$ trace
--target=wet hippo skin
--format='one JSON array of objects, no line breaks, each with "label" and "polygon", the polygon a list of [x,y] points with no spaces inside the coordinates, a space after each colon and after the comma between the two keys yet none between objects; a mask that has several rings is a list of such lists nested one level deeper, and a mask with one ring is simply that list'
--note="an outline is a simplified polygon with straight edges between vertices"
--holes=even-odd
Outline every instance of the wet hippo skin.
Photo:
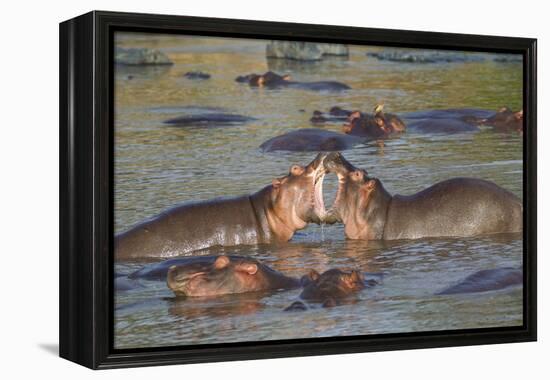
[{"label": "wet hippo skin", "polygon": [[258,192],[251,195],[184,204],[167,210],[160,214],[139,224],[115,237],[115,259],[120,260],[132,260],[156,257],[172,257],[193,251],[213,246],[224,246],[245,245],[289,241],[296,231],[305,228],[309,222],[319,223],[325,212],[322,197],[322,181],[325,173],[323,165],[324,154],[320,154],[306,167],[294,164],[290,169],[289,174],[283,177],[274,179],[271,184]]},{"label": "wet hippo skin", "polygon": [[514,112],[509,107],[503,107],[495,114],[489,117],[479,120],[479,124],[491,126],[497,131],[502,132],[523,132],[523,110],[518,111]]},{"label": "wet hippo skin", "polygon": [[459,283],[449,287],[437,293],[439,295],[451,294],[472,293],[484,292],[493,290],[497,290],[519,285],[523,284],[523,274],[521,269],[509,268],[497,268],[495,269],[482,270],[472,274]]},{"label": "wet hippo skin", "polygon": [[520,199],[510,192],[489,181],[470,178],[455,178],[443,181],[415,194],[407,196],[397,195],[392,196],[385,189],[380,180],[368,176],[366,171],[356,168],[339,153],[332,153],[324,160],[327,171],[336,173],[339,179],[339,185],[332,210],[326,215],[325,222],[330,223],[341,221],[345,224],[345,234],[349,239],[378,240],[415,239],[425,237],[463,237],[488,234],[520,232],[522,228],[522,204]]},{"label": "wet hippo skin", "polygon": [[208,297],[249,292],[284,290],[298,288],[301,280],[286,276],[276,271],[254,259],[236,256],[224,256],[210,257],[210,262],[204,262],[198,266],[196,262],[190,265],[183,264],[170,266],[167,276],[167,285],[177,296],[196,297],[204,296]]},{"label": "wet hippo skin", "polygon": [[364,139],[353,136],[348,136],[340,133],[314,128],[309,128],[305,129],[301,129],[289,132],[279,136],[274,137],[261,144],[260,149],[265,152],[280,151],[337,151],[350,149],[355,145],[361,143]]},{"label": "wet hippo skin", "polygon": [[289,75],[279,75],[271,71],[269,71],[264,74],[250,74],[242,76],[238,76],[234,81],[241,83],[247,83],[252,87],[262,87],[270,89],[283,88],[294,88],[313,91],[322,91],[337,92],[351,89],[348,85],[340,82],[332,81],[302,82],[292,81]]}]

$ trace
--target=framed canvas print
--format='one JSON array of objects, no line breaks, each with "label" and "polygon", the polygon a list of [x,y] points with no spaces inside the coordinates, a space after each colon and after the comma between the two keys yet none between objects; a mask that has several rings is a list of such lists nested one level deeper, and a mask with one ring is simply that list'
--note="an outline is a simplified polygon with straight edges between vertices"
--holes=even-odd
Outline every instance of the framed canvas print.
[{"label": "framed canvas print", "polygon": [[536,340],[536,40],[530,39],[156,15],[92,12],[60,24],[60,356],[92,368],[105,368],[528,341]]}]

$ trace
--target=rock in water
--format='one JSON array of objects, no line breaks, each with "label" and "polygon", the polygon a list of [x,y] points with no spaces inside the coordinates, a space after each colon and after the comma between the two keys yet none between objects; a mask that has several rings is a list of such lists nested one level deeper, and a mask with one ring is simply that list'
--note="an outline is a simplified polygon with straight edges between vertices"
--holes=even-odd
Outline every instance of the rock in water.
[{"label": "rock in water", "polygon": [[173,63],[167,56],[166,54],[157,49],[141,48],[116,48],[115,55],[115,63],[122,65],[140,66],[149,65],[172,65]]},{"label": "rock in water", "polygon": [[338,44],[331,44],[291,41],[271,41],[266,47],[266,56],[269,58],[278,58],[307,61],[315,61],[323,59],[323,56],[329,55],[342,56],[349,56],[349,50],[346,45]]}]

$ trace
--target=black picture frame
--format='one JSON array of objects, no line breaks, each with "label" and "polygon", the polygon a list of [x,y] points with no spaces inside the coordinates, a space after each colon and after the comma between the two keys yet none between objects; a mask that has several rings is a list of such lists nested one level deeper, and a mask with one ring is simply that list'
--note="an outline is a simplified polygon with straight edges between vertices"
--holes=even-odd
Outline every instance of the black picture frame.
[{"label": "black picture frame", "polygon": [[[316,355],[468,345],[535,341],[537,336],[536,267],[536,122],[537,118],[536,87],[536,39],[378,29],[225,19],[94,11],[60,23],[60,296],[60,356],[93,369]],[[113,35],[115,31],[129,31],[248,38],[294,40],[337,43],[512,53],[523,54],[524,153],[523,174],[524,208],[524,324],[518,327],[393,334],[203,345],[198,346],[126,350],[114,350],[113,345],[113,53]]]}]

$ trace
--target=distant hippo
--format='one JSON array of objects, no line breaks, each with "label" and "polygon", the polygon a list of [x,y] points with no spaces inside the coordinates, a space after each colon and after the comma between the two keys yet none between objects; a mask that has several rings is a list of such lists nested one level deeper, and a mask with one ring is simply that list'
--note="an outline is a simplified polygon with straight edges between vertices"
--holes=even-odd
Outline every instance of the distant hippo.
[{"label": "distant hippo", "polygon": [[376,106],[372,115],[357,111],[350,113],[343,127],[344,133],[356,136],[360,136],[371,139],[381,139],[404,132],[406,127],[402,120],[397,116],[393,114],[387,114],[383,112],[383,105],[376,105]]},{"label": "distant hippo", "polygon": [[211,76],[210,74],[202,72],[203,71],[188,71],[190,72],[186,72],[183,76],[188,79],[193,80],[206,80],[210,78]]},{"label": "distant hippo", "polygon": [[223,256],[210,257],[210,263],[202,262],[201,266],[196,263],[189,265],[172,265],[168,271],[167,278],[167,285],[177,296],[196,297],[207,297],[252,292],[294,289],[300,287],[300,280],[286,276],[276,271],[254,259],[236,256]]},{"label": "distant hippo", "polygon": [[241,125],[256,120],[256,119],[252,117],[235,114],[212,112],[208,112],[201,114],[191,114],[169,119],[162,123],[180,127],[207,127],[224,126]]},{"label": "distant hippo", "polygon": [[311,123],[317,125],[326,123],[330,122],[331,123],[338,123],[346,121],[348,117],[352,114],[353,111],[348,110],[341,108],[337,106],[332,106],[327,114],[321,111],[315,110],[310,120]]},{"label": "distant hippo", "polygon": [[497,290],[519,285],[523,284],[523,273],[521,269],[507,268],[495,268],[497,269],[482,270],[474,273],[459,283],[449,287],[437,293],[438,295],[485,292],[493,290]]},{"label": "distant hippo", "polygon": [[324,91],[337,92],[351,89],[348,85],[339,82],[333,81],[302,82],[292,81],[290,75],[280,75],[268,70],[265,74],[250,74],[242,76],[239,76],[234,80],[240,83],[247,83],[252,87],[264,87],[269,89],[282,88],[284,87],[301,89],[315,91]]},{"label": "distant hippo", "polygon": [[484,119],[478,120],[479,124],[485,125],[492,126],[495,130],[503,132],[514,131],[519,133],[523,132],[523,110],[518,111],[514,112],[509,107],[503,107],[495,114],[491,116]]},{"label": "distant hippo", "polygon": [[183,204],[144,221],[115,237],[115,259],[120,260],[131,260],[158,257],[171,257],[213,246],[227,246],[282,242],[290,240],[296,231],[305,228],[309,222],[319,223],[325,212],[322,196],[322,181],[325,174],[323,160],[326,154],[319,154],[308,166],[292,165],[288,175],[273,180],[272,184],[254,194],[231,198],[221,198],[208,201]]},{"label": "distant hippo", "polygon": [[414,239],[426,237],[463,237],[487,234],[521,232],[523,209],[521,200],[513,194],[491,182],[479,179],[467,178],[454,178],[436,184],[420,192],[410,196],[390,195],[377,178],[368,177],[367,171],[356,168],[339,153],[331,153],[325,160],[325,166],[328,172],[336,173],[340,182],[332,210],[326,215],[325,222],[330,223],[340,221],[345,224],[345,234],[349,239],[378,240]]},{"label": "distant hippo", "polygon": [[350,136],[326,130],[311,128],[306,129],[301,129],[293,131],[271,138],[260,145],[260,149],[265,152],[280,151],[337,151],[350,149],[355,145],[361,143],[364,139],[354,136]]},{"label": "distant hippo", "polygon": [[[325,307],[337,306],[366,287],[365,281],[361,272],[355,270],[347,271],[339,269],[331,269],[321,274],[313,270],[302,279],[303,290],[300,295],[301,299],[309,303],[318,303]],[[296,301],[284,310],[287,311],[305,310],[307,307],[302,301]],[[368,285],[371,286],[376,282],[370,279]]]}]

